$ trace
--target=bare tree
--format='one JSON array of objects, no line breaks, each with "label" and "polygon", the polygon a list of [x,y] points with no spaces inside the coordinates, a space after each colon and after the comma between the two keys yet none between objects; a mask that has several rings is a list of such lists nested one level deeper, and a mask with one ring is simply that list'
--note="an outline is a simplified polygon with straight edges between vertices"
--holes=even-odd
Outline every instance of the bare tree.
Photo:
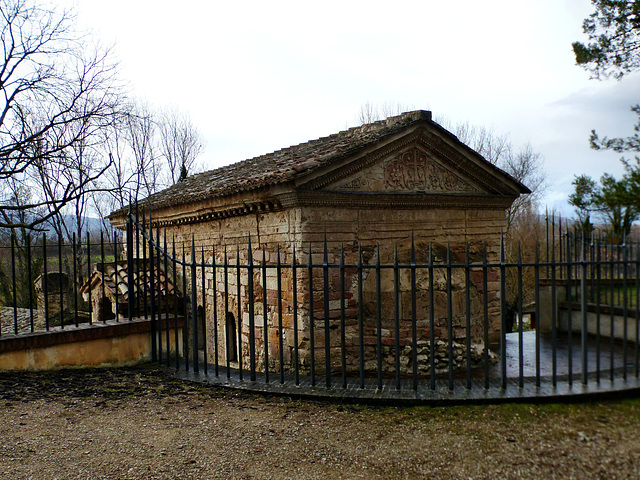
[{"label": "bare tree", "polygon": [[[67,11],[60,12],[39,6],[34,0],[0,0],[0,42],[2,47],[0,73],[0,228],[33,228],[59,214],[66,205],[96,188],[94,183],[109,167],[109,158],[101,158],[100,164],[94,162],[91,169],[84,169],[76,154],[80,145],[84,156],[89,149],[98,150],[96,133],[112,124],[118,113],[120,90],[116,85],[114,65],[108,62],[108,51],[87,44],[81,35],[73,29],[73,16]],[[28,204],[14,205],[4,180],[12,179],[30,184],[34,195]],[[44,207],[45,213],[41,215],[29,215],[16,223],[14,211],[34,211]]]},{"label": "bare tree", "polygon": [[[507,233],[519,222],[527,223],[547,188],[547,180],[542,164],[542,156],[534,150],[528,142],[518,149],[513,146],[507,135],[497,135],[491,130],[484,127],[473,126],[467,123],[461,123],[451,127],[444,127],[453,131],[460,141],[464,143],[484,157],[487,161],[501,169],[529,188],[531,193],[517,198],[507,212]],[[439,122],[444,126],[448,124],[447,120]]]},{"label": "bare tree", "polygon": [[374,105],[368,102],[367,102],[361,106],[356,120],[359,125],[371,123],[412,110],[412,108],[404,104],[400,103],[385,102],[381,105]]},{"label": "bare tree", "polygon": [[168,186],[175,184],[195,168],[197,158],[202,152],[204,147],[199,133],[187,115],[171,108],[163,111],[159,118],[160,152],[168,169],[167,174],[167,182]]}]

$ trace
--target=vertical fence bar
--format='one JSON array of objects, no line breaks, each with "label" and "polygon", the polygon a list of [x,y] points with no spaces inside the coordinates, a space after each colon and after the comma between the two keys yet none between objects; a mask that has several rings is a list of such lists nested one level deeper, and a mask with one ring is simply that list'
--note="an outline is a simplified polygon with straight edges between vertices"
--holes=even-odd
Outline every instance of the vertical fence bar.
[{"label": "vertical fence bar", "polygon": [[158,349],[158,362],[162,364],[164,359],[163,354],[163,333],[162,312],[163,308],[162,301],[163,298],[162,293],[162,275],[161,271],[162,265],[162,260],[160,244],[160,229],[158,224],[156,227],[156,237],[154,248],[154,253],[156,261],[156,274],[155,278],[156,282],[153,286],[154,290],[153,294],[156,298],[156,313],[157,327]]},{"label": "vertical fence bar", "polygon": [[347,370],[346,355],[345,308],[345,270],[344,249],[344,245],[341,243],[339,272],[340,284],[339,286],[340,290],[340,340],[342,376],[342,388],[347,388],[347,381],[346,368]]},{"label": "vertical fence bar", "polygon": [[300,384],[299,372],[298,327],[298,319],[297,282],[297,273],[296,250],[295,245],[293,245],[292,254],[292,261],[291,265],[292,275],[292,297],[293,319],[293,326],[294,330],[293,334],[294,342],[294,348],[293,352],[294,358],[294,366],[295,386]]},{"label": "vertical fence bar", "polygon": [[400,390],[401,386],[400,357],[400,286],[399,269],[397,249],[397,242],[395,242],[394,249],[394,313],[395,361],[395,370],[396,390]]},{"label": "vertical fence bar", "polygon": [[607,296],[610,312],[610,326],[609,324],[610,336],[609,346],[610,354],[610,379],[612,383],[614,380],[615,374],[615,350],[614,343],[615,321],[614,305],[615,303],[614,296],[615,274],[614,276],[615,268],[615,258],[613,248],[612,246],[609,253],[609,262],[610,266],[609,277],[610,297]]},{"label": "vertical fence bar", "polygon": [[[225,336],[226,375],[229,379],[231,375],[231,369],[230,365],[232,350],[233,348],[229,322],[229,295],[228,272],[228,261],[227,248],[225,244],[224,251],[224,264],[223,268],[224,280],[224,304],[225,316],[224,320]],[[265,299],[266,297],[266,280],[264,285]],[[267,357],[268,350],[265,351],[265,357]],[[267,382],[268,380],[268,369],[267,371]],[[266,350],[266,341],[265,343],[265,348]],[[265,304],[266,306],[266,299]]]},{"label": "vertical fence bar", "polygon": [[[87,281],[91,284],[92,269],[91,264],[91,249],[90,234],[87,230],[86,237],[87,263]],[[89,299],[88,303],[89,309],[89,324],[93,324],[93,308],[92,293],[90,288],[89,295]]]},{"label": "vertical fence bar", "polygon": [[628,355],[627,345],[628,341],[628,294],[627,290],[628,286],[628,246],[623,242],[623,261],[622,265],[623,285],[622,291],[623,321],[623,379],[627,381],[628,367],[627,365]]},{"label": "vertical fence bar", "polygon": [[551,296],[552,310],[551,308],[552,318],[552,384],[555,389],[557,382],[557,296],[556,273],[556,259],[555,236],[554,224],[552,222],[552,231],[553,229],[551,252],[552,250],[551,269]]},{"label": "vertical fence bar", "polygon": [[581,327],[582,331],[581,333],[582,367],[582,383],[586,386],[588,383],[588,375],[589,371],[588,364],[588,356],[587,351],[588,347],[587,340],[588,331],[587,302],[587,264],[585,246],[585,240],[583,235],[582,241],[581,264],[581,277],[580,281],[581,295]]},{"label": "vertical fence bar", "polygon": [[570,387],[573,383],[573,293],[572,289],[573,275],[573,265],[571,245],[571,240],[567,232],[565,239],[566,243],[566,297],[569,305],[568,312],[567,341],[568,383]]},{"label": "vertical fence bar", "polygon": [[248,280],[247,287],[248,287],[249,331],[250,381],[256,381],[256,370],[255,355],[256,351],[255,346],[255,326],[254,307],[255,309],[254,300],[254,274],[253,257],[251,241],[251,237],[249,234],[248,243]]},{"label": "vertical fence bar", "polygon": [[63,274],[62,249],[62,238],[61,234],[58,234],[58,257],[59,281],[59,292],[60,304],[59,308],[60,322],[60,328],[64,330],[64,301],[63,280],[62,282]]},{"label": "vertical fence bar", "polygon": [[[143,258],[143,267],[144,271],[143,288],[143,302],[144,318],[148,319],[148,307],[147,303],[148,299],[150,283],[149,282],[149,268],[147,264],[147,239],[144,234],[142,238],[143,244],[142,250]],[[146,231],[145,217],[145,213],[143,209],[142,222],[142,226],[143,232]],[[183,300],[186,306],[187,291],[183,288],[184,299]],[[186,260],[183,242],[183,262]],[[185,351],[185,359],[188,359],[188,351]],[[186,314],[184,318],[185,326],[187,319]],[[183,280],[186,278],[184,275]]]},{"label": "vertical fence bar", "polygon": [[28,286],[29,315],[30,317],[30,330],[33,334],[34,330],[34,319],[33,296],[32,264],[31,241],[31,235],[27,233],[26,237],[27,259]]},{"label": "vertical fence bar", "polygon": [[523,283],[523,265],[521,249],[521,245],[518,243],[518,256],[517,260],[518,262],[517,269],[518,279],[517,284],[518,291],[517,304],[518,326],[518,346],[519,388],[524,388],[524,353],[523,330]]},{"label": "vertical fence bar", "polygon": [[282,275],[280,253],[280,247],[278,244],[277,251],[276,269],[277,283],[277,297],[278,319],[278,335],[279,357],[279,371],[280,383],[284,384],[284,349],[284,338],[282,310]]},{"label": "vertical fence bar", "polygon": [[450,391],[453,391],[454,387],[454,366],[453,343],[453,315],[452,292],[452,263],[450,246],[448,243],[446,254],[446,278],[447,314],[447,337],[448,343],[447,347],[448,357],[448,386]]},{"label": "vertical fence bar", "polygon": [[207,316],[206,314],[207,310],[206,291],[206,270],[205,259],[204,242],[201,248],[201,283],[202,305],[202,315],[201,322],[202,328],[201,335],[202,333],[203,356],[203,370],[205,375],[208,375],[208,363],[207,340],[207,324],[206,320]]},{"label": "vertical fence bar", "polygon": [[16,264],[15,245],[17,242],[16,235],[12,231],[10,239],[11,247],[11,255],[12,277],[12,289],[13,305],[14,333],[18,334],[17,295]]},{"label": "vertical fence bar", "polygon": [[600,384],[601,370],[601,273],[602,275],[601,266],[601,248],[600,241],[598,238],[595,248],[596,261],[595,272],[596,276],[595,285],[596,293],[595,297],[596,309],[596,382]]},{"label": "vertical fence bar", "polygon": [[[262,273],[263,299],[263,332],[264,354],[265,383],[269,383],[269,343],[268,320],[268,303],[267,298],[268,294],[267,285],[267,269],[265,248],[263,245],[262,252],[262,267],[261,265]],[[225,255],[225,265],[226,263],[226,253]],[[226,279],[226,272],[225,277]]]},{"label": "vertical fence bar", "polygon": [[214,368],[215,376],[219,378],[219,349],[218,326],[217,294],[217,268],[216,259],[215,244],[212,244],[212,279],[213,287],[212,291],[213,321],[214,347]]},{"label": "vertical fence bar", "polygon": [[490,370],[489,372],[490,362],[489,335],[489,317],[488,294],[488,270],[487,247],[486,242],[483,247],[482,273],[483,281],[482,279],[483,299],[483,316],[484,364],[484,388],[488,390],[490,386]]},{"label": "vertical fence bar", "polygon": [[589,294],[589,303],[595,303],[595,272],[596,266],[594,262],[595,257],[594,234],[593,231],[591,233],[589,247],[590,272],[589,279],[590,283]]},{"label": "vertical fence bar", "polygon": [[[175,233],[172,237],[172,255],[173,289],[174,321],[174,337],[175,359],[175,367],[177,371],[179,368],[180,355],[179,340],[178,315],[178,295],[177,272],[177,262],[175,242]],[[137,276],[137,290],[138,294],[137,305],[137,315],[139,318],[140,301],[139,297],[140,287],[139,279],[140,275],[139,269],[138,267]],[[136,249],[138,246],[138,242],[136,242]],[[138,250],[136,251],[137,255],[139,255]],[[139,268],[139,260],[137,263]]]},{"label": "vertical fence bar", "polygon": [[535,297],[534,318],[536,322],[535,329],[535,367],[536,387],[540,389],[541,383],[541,329],[540,322],[541,324],[540,311],[540,267],[539,246],[536,242],[534,266],[534,293]]},{"label": "vertical fence bar", "polygon": [[429,247],[428,258],[429,291],[429,305],[430,355],[430,386],[431,390],[435,390],[436,386],[435,342],[435,317],[434,294],[434,264],[432,244],[430,243]]},{"label": "vertical fence bar", "polygon": [[194,373],[199,373],[198,335],[197,314],[197,268],[195,246],[195,240],[192,233],[191,252],[191,259],[190,263],[191,273],[191,311],[192,327],[191,325],[192,333],[192,351],[193,357],[192,361]]},{"label": "vertical fence bar", "polygon": [[77,254],[76,235],[75,231],[72,235],[72,245],[73,281],[74,312],[75,325],[77,328],[79,324],[78,309],[78,288],[77,290],[78,283],[77,260]]},{"label": "vertical fence bar", "polygon": [[126,223],[126,238],[127,260],[127,289],[128,293],[127,304],[127,316],[129,321],[131,321],[134,315],[134,304],[136,300],[134,280],[134,268],[133,264],[134,260],[133,245],[134,245],[133,238],[133,224],[130,209],[129,212],[129,217]]},{"label": "vertical fence bar", "polygon": [[546,239],[545,248],[546,253],[545,257],[546,269],[546,274],[545,278],[549,280],[549,262],[550,258],[549,253],[549,224],[548,209],[545,209],[545,235]]},{"label": "vertical fence bar", "polygon": [[465,299],[466,321],[465,329],[466,331],[466,389],[472,389],[472,369],[471,346],[471,305],[470,290],[471,286],[470,273],[471,268],[470,263],[470,258],[469,243],[467,242],[465,246]]},{"label": "vertical fence bar", "polygon": [[635,262],[635,346],[634,344],[635,374],[637,379],[640,375],[640,322],[640,249],[638,243],[635,244],[636,249]]},{"label": "vertical fence bar", "polygon": [[412,335],[412,386],[413,390],[417,390],[418,386],[418,371],[417,348],[417,293],[416,282],[417,284],[416,275],[416,259],[414,235],[412,232],[411,257],[411,299],[412,305],[411,309],[412,313],[411,321]]},{"label": "vertical fence bar", "polygon": [[359,362],[360,384],[360,388],[363,389],[365,381],[365,371],[364,348],[364,309],[363,286],[363,266],[361,245],[359,242],[358,247],[358,265],[357,269],[358,279],[358,321],[359,343]]},{"label": "vertical fence bar", "polygon": [[376,252],[376,263],[375,267],[376,277],[376,314],[377,348],[377,386],[378,390],[382,390],[382,316],[381,293],[381,276],[380,253],[380,247],[378,242]]},{"label": "vertical fence bar", "polygon": [[113,236],[113,241],[112,245],[114,261],[114,279],[115,301],[115,321],[118,322],[119,320],[119,285],[118,262],[118,257],[117,253],[118,249],[117,240],[117,233],[115,230],[112,232]]},{"label": "vertical fence bar", "polygon": [[310,242],[309,245],[308,273],[309,279],[309,318],[310,340],[310,355],[311,383],[314,387],[316,382],[315,377],[315,340],[314,317],[313,272],[313,268],[312,247]]},{"label": "vertical fence bar", "polygon": [[563,259],[563,250],[564,246],[562,236],[562,217],[559,217],[558,230],[559,257],[560,269],[560,279],[563,279],[563,266],[564,268]]},{"label": "vertical fence bar", "polygon": [[507,387],[507,373],[506,350],[506,264],[505,253],[504,236],[501,236],[500,253],[500,355],[501,387],[504,391]]},{"label": "vertical fence bar", "polygon": [[236,280],[237,302],[237,352],[239,380],[243,381],[243,368],[242,335],[242,321],[241,298],[241,277],[239,244],[237,245],[236,252]]},{"label": "vertical fence bar", "polygon": [[[43,233],[43,268],[42,285],[44,293],[45,324],[46,331],[49,331],[50,327],[49,316],[49,307],[48,300],[49,302],[48,287],[48,263],[47,250],[46,233]],[[104,291],[104,280],[103,282],[103,293]]]},{"label": "vertical fence bar", "polygon": [[[188,331],[188,298],[187,294],[188,290],[186,263],[187,265],[185,241],[182,241],[182,280],[183,302],[183,353],[185,364],[185,371],[189,372],[189,364]],[[146,317],[146,305],[145,307],[145,319]]]},{"label": "vertical fence bar", "polygon": [[[148,291],[150,303],[151,334],[152,336],[152,360],[155,362],[159,361],[158,344],[158,337],[156,321],[156,312],[155,303],[156,299],[155,284],[155,261],[153,238],[153,229],[151,219],[149,217],[149,239],[148,243],[149,253],[149,287]],[[186,289],[185,291],[185,303],[186,301]],[[186,355],[188,357],[188,351]]]},{"label": "vertical fence bar", "polygon": [[330,321],[329,317],[330,313],[329,302],[329,283],[328,260],[328,247],[325,233],[323,251],[323,263],[322,267],[324,292],[323,295],[324,317],[324,329],[325,371],[326,387],[331,388],[331,369],[330,346]]},{"label": "vertical fence bar", "polygon": [[[140,275],[141,271],[140,258],[141,255],[140,248],[139,213],[138,201],[136,199],[135,208],[135,221],[133,226],[135,233],[135,296],[136,300],[135,307],[135,316],[139,318],[141,310],[141,280]],[[177,286],[174,281],[174,288],[177,288]],[[174,248],[174,259],[176,258]],[[174,267],[176,266],[174,262]]]}]

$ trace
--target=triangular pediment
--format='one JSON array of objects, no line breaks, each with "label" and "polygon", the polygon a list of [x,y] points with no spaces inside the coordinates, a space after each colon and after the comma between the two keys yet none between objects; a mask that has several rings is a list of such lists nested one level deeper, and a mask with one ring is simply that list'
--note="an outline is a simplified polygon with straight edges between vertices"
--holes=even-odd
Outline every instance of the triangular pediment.
[{"label": "triangular pediment", "polygon": [[402,152],[380,159],[376,163],[322,188],[324,190],[360,193],[426,193],[449,194],[464,194],[483,193],[481,189],[470,180],[455,172],[419,148],[411,148]]}]

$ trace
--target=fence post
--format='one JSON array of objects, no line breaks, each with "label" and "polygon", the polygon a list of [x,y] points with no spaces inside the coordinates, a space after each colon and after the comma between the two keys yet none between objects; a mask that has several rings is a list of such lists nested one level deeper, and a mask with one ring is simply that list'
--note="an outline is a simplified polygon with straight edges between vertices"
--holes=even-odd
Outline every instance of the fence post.
[{"label": "fence post", "polygon": [[330,313],[329,296],[329,285],[328,262],[328,249],[326,233],[324,238],[323,261],[323,278],[324,294],[323,292],[324,307],[325,351],[325,369],[326,387],[331,388],[331,369],[330,346],[330,322],[329,317]]},{"label": "fence post", "polygon": [[15,247],[16,241],[16,237],[14,232],[12,230],[11,237],[11,255],[12,275],[13,305],[14,327],[14,333],[17,334],[18,332],[17,307],[16,269]]},{"label": "fence post", "polygon": [[148,290],[150,298],[150,312],[151,328],[152,342],[151,346],[152,350],[152,360],[157,363],[158,359],[157,336],[156,324],[155,293],[155,274],[153,236],[153,230],[151,216],[149,219],[149,239],[148,243],[149,251],[149,286]]},{"label": "fence post", "polygon": [[43,233],[43,272],[42,281],[44,293],[44,299],[45,321],[45,328],[48,332],[50,327],[49,322],[49,315],[48,296],[47,267],[48,262],[47,255],[47,250],[46,233]]},{"label": "fence post", "polygon": [[256,381],[255,345],[255,330],[254,307],[254,277],[253,258],[251,241],[251,237],[249,234],[248,243],[248,290],[249,306],[248,304],[249,312],[249,338],[250,372],[250,377],[251,381]]},{"label": "fence post", "polygon": [[129,207],[129,216],[126,223],[126,231],[127,267],[128,297],[127,302],[128,310],[127,315],[130,322],[134,315],[134,297],[136,296],[134,288],[134,276],[133,267],[134,263],[133,254],[133,224],[131,218],[131,210]]},{"label": "fence post", "polygon": [[448,384],[450,392],[454,390],[454,374],[453,335],[453,316],[452,293],[452,269],[450,245],[447,243],[446,258],[446,285],[447,307],[447,334],[448,344],[447,348],[448,356]]},{"label": "fence post", "polygon": [[365,380],[364,339],[364,308],[363,285],[363,273],[362,250],[361,244],[358,242],[358,265],[357,269],[358,273],[358,321],[359,343],[359,362],[360,384],[360,388],[363,389]]},{"label": "fence post", "polygon": [[309,243],[308,273],[309,289],[309,318],[310,340],[310,353],[311,385],[315,387],[315,340],[314,317],[313,287],[313,269],[312,246],[310,241]]},{"label": "fence post", "polygon": [[[299,376],[299,362],[298,339],[298,311],[297,303],[298,305],[297,296],[297,280],[296,249],[294,243],[292,254],[292,281],[293,323],[294,333],[293,331],[294,345],[294,366],[295,384],[299,385],[300,381]],[[264,313],[266,317],[266,310]],[[266,295],[265,291],[264,295]]]},{"label": "fence post", "polygon": [[206,301],[206,272],[205,259],[204,242],[201,249],[201,276],[202,280],[201,282],[202,304],[202,316],[201,320],[202,328],[203,358],[203,370],[205,375],[208,375],[208,362],[207,339],[206,310],[207,312]]},{"label": "fence post", "polygon": [[[265,383],[269,383],[269,343],[268,320],[267,277],[266,254],[264,244],[262,250],[262,266],[261,264],[262,274],[263,300],[263,335]],[[225,279],[226,277],[226,248],[225,250]]]},{"label": "fence post", "polygon": [[397,242],[395,242],[394,247],[394,316],[395,356],[395,370],[396,390],[401,390],[400,360],[400,289],[399,266],[397,248]]},{"label": "fence post", "polygon": [[582,360],[582,366],[583,370],[582,375],[582,383],[587,386],[588,382],[588,366],[587,343],[587,330],[588,326],[587,309],[587,265],[585,253],[585,244],[584,233],[582,239],[581,266],[581,281],[580,285],[581,291],[581,305],[582,333],[581,338]]},{"label": "fence post", "polygon": [[505,255],[504,234],[501,235],[500,254],[500,352],[501,374],[501,387],[504,391],[507,387],[507,379],[506,344],[506,260]]},{"label": "fence post", "polygon": [[196,277],[197,275],[195,255],[195,243],[194,236],[192,234],[191,259],[191,298],[192,307],[191,311],[192,321],[192,339],[193,345],[192,349],[193,353],[193,373],[199,373],[198,342],[197,313],[197,296]]},{"label": "fence post", "polygon": [[376,250],[377,251],[375,268],[376,274],[376,319],[377,341],[377,389],[382,391],[382,316],[381,293],[381,274],[380,251],[380,247],[378,242]]},{"label": "fence post", "polygon": [[416,276],[416,259],[414,233],[412,231],[411,252],[411,307],[412,315],[411,313],[412,357],[412,384],[413,390],[417,390],[418,386],[418,371],[417,348],[417,290],[416,285],[417,281]]}]

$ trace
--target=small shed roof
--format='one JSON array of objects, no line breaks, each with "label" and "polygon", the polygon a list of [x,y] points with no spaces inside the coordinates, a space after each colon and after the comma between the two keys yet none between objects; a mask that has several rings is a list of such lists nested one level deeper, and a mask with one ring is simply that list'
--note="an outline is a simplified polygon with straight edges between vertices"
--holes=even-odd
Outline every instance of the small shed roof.
[{"label": "small shed roof", "polygon": [[[112,301],[117,298],[119,303],[127,303],[129,292],[128,280],[129,278],[127,261],[118,261],[120,262],[99,263],[94,266],[94,271],[87,281],[80,288],[80,292],[85,300],[89,299],[90,292],[96,289],[101,293],[104,287],[104,295]],[[151,291],[163,297],[167,297],[175,295],[181,300],[182,294],[159,266],[153,266],[153,287],[151,283],[151,270],[150,263],[139,259],[134,259],[133,284],[134,296],[142,295],[145,291],[149,296]]]}]

